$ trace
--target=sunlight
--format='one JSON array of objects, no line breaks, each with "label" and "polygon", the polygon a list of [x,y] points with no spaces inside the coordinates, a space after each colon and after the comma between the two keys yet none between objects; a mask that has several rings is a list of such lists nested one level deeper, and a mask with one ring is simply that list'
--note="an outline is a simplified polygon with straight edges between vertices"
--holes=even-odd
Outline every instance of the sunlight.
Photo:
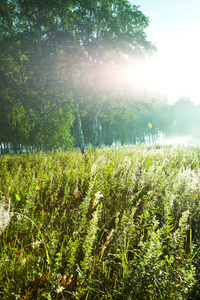
[{"label": "sunlight", "polygon": [[181,137],[176,136],[176,137],[165,138],[162,142],[161,144],[175,146],[182,145],[186,146],[191,145],[193,141],[191,136],[187,136]]},{"label": "sunlight", "polygon": [[[191,100],[196,103],[200,103],[199,83],[199,79],[200,59],[199,61],[200,46],[199,42],[196,42],[197,30],[188,30],[188,32],[177,33],[172,37],[167,38],[161,42],[161,46],[157,53],[146,62],[135,68],[130,69],[124,73],[124,79],[128,84],[141,89],[146,92],[158,92],[167,94],[169,102],[173,103],[181,97],[183,96],[190,97]],[[177,47],[173,47],[172,39]]]},{"label": "sunlight", "polygon": [[144,63],[142,63],[138,66],[131,69],[131,68],[127,70],[126,71],[124,75],[124,79],[128,84],[129,85],[138,89],[141,89],[147,92],[158,91],[163,88],[163,79],[160,75],[159,65],[158,65],[156,61],[152,58],[152,59]]}]

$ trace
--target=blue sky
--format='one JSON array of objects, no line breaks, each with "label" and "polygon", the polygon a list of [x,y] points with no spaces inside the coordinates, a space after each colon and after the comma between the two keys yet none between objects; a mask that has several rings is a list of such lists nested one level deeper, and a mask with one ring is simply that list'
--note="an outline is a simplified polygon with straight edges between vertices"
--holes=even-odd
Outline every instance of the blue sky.
[{"label": "blue sky", "polygon": [[146,32],[149,40],[156,44],[158,50],[151,62],[148,68],[148,72],[152,73],[154,80],[154,86],[156,81],[161,92],[168,94],[168,103],[173,103],[183,96],[188,97],[195,103],[200,104],[200,85],[199,81],[200,65],[200,0],[170,0],[166,1],[158,0],[129,0],[132,4],[140,6],[140,10],[148,17],[149,17],[150,25]]},{"label": "blue sky", "polygon": [[177,32],[183,31],[189,29],[187,28],[192,28],[200,24],[200,0],[170,0],[166,1],[158,0],[139,0],[135,1],[131,0],[131,4],[139,5],[141,10],[150,20],[150,26],[147,32],[148,32],[149,37],[156,41],[158,38],[158,40],[164,36],[168,36]]}]

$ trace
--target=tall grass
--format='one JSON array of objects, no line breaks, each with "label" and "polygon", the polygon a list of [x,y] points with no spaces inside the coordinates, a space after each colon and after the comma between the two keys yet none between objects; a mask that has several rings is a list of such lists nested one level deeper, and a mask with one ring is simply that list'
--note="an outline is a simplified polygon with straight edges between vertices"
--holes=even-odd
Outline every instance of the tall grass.
[{"label": "tall grass", "polygon": [[162,148],[134,146],[136,147],[105,148],[87,153],[83,155],[76,151],[44,154],[7,155],[0,157],[0,195],[1,199],[0,216],[0,299],[159,299],[194,299],[199,297],[199,278],[200,212],[199,200],[200,196],[200,172],[199,168],[200,158],[200,149],[167,147]]}]

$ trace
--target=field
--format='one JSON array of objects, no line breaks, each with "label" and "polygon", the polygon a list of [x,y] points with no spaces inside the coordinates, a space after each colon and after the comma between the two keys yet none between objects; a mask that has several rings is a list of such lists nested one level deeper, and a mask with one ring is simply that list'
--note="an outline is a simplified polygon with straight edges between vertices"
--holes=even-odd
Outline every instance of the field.
[{"label": "field", "polygon": [[51,299],[172,299],[200,299],[200,261],[200,167],[200,148],[133,146],[135,147],[104,148],[94,151],[90,150],[84,155],[76,151],[14,155],[5,155],[0,158],[0,299],[14,300]]}]

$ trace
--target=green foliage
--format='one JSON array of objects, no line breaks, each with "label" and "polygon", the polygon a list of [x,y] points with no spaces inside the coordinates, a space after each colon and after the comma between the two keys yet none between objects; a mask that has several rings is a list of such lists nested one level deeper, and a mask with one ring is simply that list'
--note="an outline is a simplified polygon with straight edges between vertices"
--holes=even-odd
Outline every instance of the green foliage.
[{"label": "green foliage", "polygon": [[[121,63],[128,63],[131,59],[135,60],[148,55],[154,51],[154,47],[146,38],[145,30],[148,26],[148,18],[140,11],[138,6],[132,5],[126,0],[115,1],[111,0],[103,1],[64,1],[44,0],[40,1],[2,0],[0,11],[0,111],[0,144],[4,143],[17,153],[23,151],[25,147],[30,150],[36,149],[49,150],[60,147],[68,148],[72,145],[73,139],[80,144],[77,131],[82,134],[81,123],[76,121],[81,117],[76,114],[77,104],[81,98],[83,103],[81,108],[89,114],[89,124],[85,123],[85,127],[93,128],[94,120],[98,121],[99,117],[96,113],[100,113],[104,102],[114,108],[121,110],[119,102],[110,90],[117,90],[122,80],[121,72],[119,71]],[[99,125],[96,121],[96,132],[91,133],[97,137]],[[123,113],[128,110],[125,97]],[[93,138],[87,137],[87,128],[84,133],[90,143]],[[9,149],[5,149],[0,150],[5,153]],[[82,145],[85,140],[82,136]],[[116,73],[120,74],[115,78]],[[132,98],[129,104],[133,103]]]},{"label": "green foliage", "polygon": [[105,148],[82,155],[76,151],[70,152],[59,151],[47,154],[6,155],[0,157],[0,194],[1,198],[0,269],[0,299],[135,299],[193,299],[199,295],[199,259],[199,246],[200,242],[199,225],[199,198],[200,194],[199,175],[200,149],[164,147],[159,148],[135,146],[131,148],[125,147],[110,149]]}]

